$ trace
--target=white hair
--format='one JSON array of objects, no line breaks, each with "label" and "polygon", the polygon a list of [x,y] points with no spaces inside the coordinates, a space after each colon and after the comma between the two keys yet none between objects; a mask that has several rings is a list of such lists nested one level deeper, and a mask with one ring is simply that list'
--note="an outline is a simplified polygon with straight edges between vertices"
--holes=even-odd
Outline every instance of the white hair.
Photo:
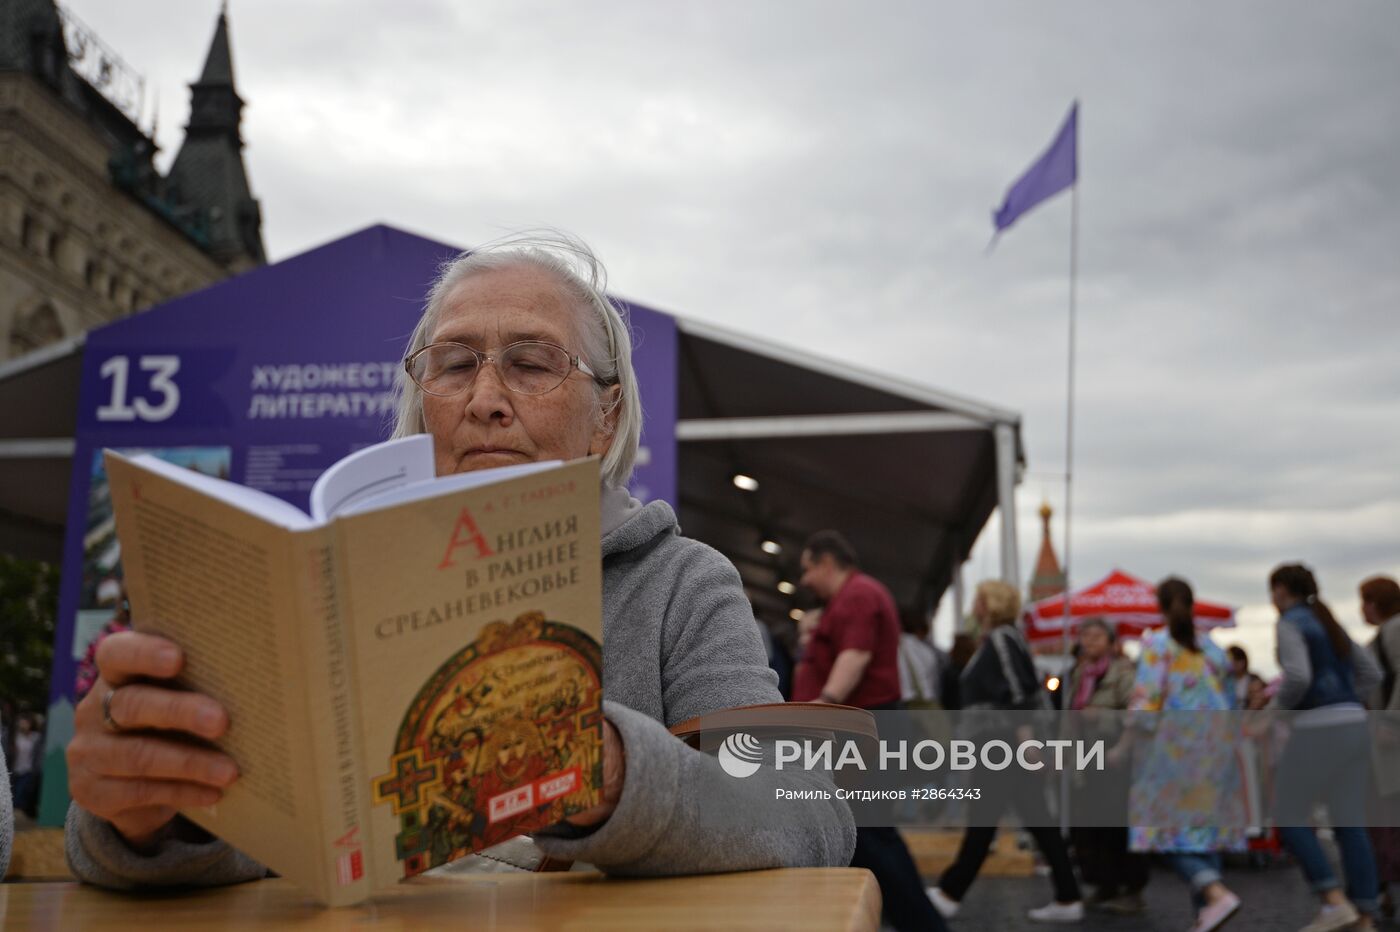
[{"label": "white hair", "polygon": [[[601,423],[615,411],[611,446],[602,459],[601,472],[605,485],[623,487],[630,479],[636,460],[643,420],[636,375],[631,360],[632,342],[629,327],[618,306],[606,294],[606,270],[587,244],[568,234],[556,231],[518,233],[463,253],[443,263],[429,291],[422,316],[409,340],[405,358],[428,344],[437,327],[446,298],[460,283],[475,274],[515,266],[529,266],[545,271],[557,279],[570,306],[576,311],[581,342],[578,352],[596,374],[594,388],[599,400],[597,415]],[[400,368],[396,388],[394,438],[425,432],[421,388]],[[617,386],[617,398],[604,403],[603,398],[607,386]]]}]

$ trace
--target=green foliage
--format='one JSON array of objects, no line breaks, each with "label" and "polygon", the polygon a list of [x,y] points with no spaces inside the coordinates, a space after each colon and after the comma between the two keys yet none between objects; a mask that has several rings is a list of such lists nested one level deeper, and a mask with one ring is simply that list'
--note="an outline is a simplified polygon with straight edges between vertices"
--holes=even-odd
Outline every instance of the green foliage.
[{"label": "green foliage", "polygon": [[47,710],[49,695],[49,681],[52,664],[59,581],[58,567],[43,562],[22,560],[0,553],[0,701],[12,702],[17,710],[40,712]]}]

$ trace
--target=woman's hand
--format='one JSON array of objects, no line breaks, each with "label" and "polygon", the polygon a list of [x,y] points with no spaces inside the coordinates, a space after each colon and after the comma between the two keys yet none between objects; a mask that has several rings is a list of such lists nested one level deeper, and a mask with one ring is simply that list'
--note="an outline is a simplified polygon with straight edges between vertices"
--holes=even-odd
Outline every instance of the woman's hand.
[{"label": "woman's hand", "polygon": [[71,797],[83,808],[109,822],[135,848],[149,843],[182,807],[211,805],[222,799],[222,791],[238,778],[238,767],[230,756],[179,739],[182,734],[213,740],[224,734],[229,726],[227,713],[214,699],[202,694],[176,690],[157,682],[177,676],[185,661],[180,647],[165,638],[133,632],[118,632],[101,641],[95,657],[100,674],[92,689],[75,710],[74,736],[66,751]]},{"label": "woman's hand", "polygon": [[605,717],[603,725],[603,750],[604,776],[601,802],[592,808],[568,817],[564,821],[582,827],[597,825],[611,816],[620,798],[625,778],[625,752],[623,744],[614,726]]}]

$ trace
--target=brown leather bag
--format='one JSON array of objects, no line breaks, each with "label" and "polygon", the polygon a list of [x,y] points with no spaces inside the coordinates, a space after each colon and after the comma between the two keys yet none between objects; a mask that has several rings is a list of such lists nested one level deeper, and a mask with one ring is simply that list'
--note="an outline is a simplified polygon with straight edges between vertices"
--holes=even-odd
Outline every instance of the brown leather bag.
[{"label": "brown leather bag", "polygon": [[878,735],[874,716],[870,711],[852,706],[810,702],[790,702],[753,705],[722,710],[689,719],[670,727],[670,732],[692,747],[699,748],[705,733],[743,731],[757,736],[781,734],[788,737],[824,737],[832,735],[839,739],[844,737],[862,742],[876,742]]}]

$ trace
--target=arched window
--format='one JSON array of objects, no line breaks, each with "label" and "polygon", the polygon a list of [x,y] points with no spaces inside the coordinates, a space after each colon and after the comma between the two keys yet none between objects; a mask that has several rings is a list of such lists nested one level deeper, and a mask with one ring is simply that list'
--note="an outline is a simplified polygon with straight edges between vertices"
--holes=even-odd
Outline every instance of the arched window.
[{"label": "arched window", "polygon": [[19,316],[12,325],[8,342],[9,356],[14,357],[22,355],[61,339],[64,335],[62,325],[52,305],[45,303]]},{"label": "arched window", "polygon": [[40,252],[40,228],[34,217],[28,213],[24,213],[22,220],[21,242],[24,249],[36,252]]}]

